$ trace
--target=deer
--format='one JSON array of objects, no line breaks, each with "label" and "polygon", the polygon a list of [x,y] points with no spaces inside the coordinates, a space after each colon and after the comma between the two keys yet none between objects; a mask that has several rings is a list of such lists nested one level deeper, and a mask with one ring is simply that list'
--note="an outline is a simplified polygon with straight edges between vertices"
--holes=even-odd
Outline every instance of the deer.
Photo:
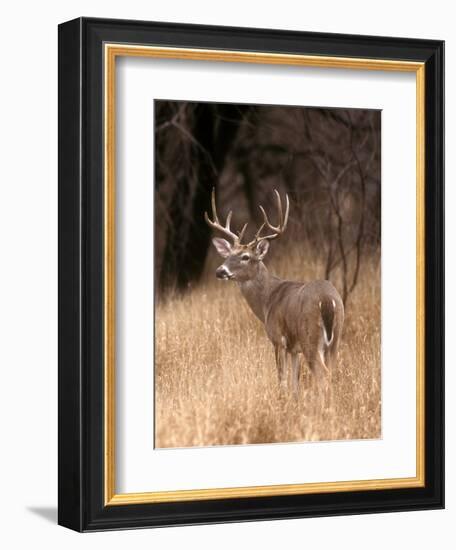
[{"label": "deer", "polygon": [[331,383],[331,372],[337,359],[344,319],[344,304],[336,288],[327,280],[316,280],[301,282],[282,279],[270,273],[264,262],[271,241],[280,237],[286,230],[289,218],[290,202],[287,194],[284,214],[279,192],[274,189],[277,206],[278,225],[273,226],[263,206],[258,205],[264,219],[251,242],[242,243],[248,223],[244,224],[240,232],[231,231],[232,210],[228,213],[224,226],[217,215],[215,191],[213,187],[211,196],[212,220],[205,211],[205,221],[213,229],[223,234],[226,238],[214,237],[212,241],[215,248],[224,261],[215,271],[217,279],[236,282],[242,295],[253,313],[264,325],[266,333],[274,348],[279,388],[284,389],[288,386],[289,368],[291,362],[291,386],[294,396],[298,397],[301,366],[301,358],[305,359],[311,373],[312,379],[317,381],[318,387],[327,393]]}]

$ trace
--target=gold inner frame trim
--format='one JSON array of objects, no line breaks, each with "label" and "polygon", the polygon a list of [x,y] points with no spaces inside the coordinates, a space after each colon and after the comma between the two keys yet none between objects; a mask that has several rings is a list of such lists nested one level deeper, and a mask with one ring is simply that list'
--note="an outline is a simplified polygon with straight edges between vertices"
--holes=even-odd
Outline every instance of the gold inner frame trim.
[{"label": "gold inner frame trim", "polygon": [[[104,44],[104,325],[104,489],[105,505],[119,505],[270,496],[424,487],[425,483],[424,410],[425,404],[424,377],[425,373],[424,354],[425,299],[424,290],[425,256],[425,63],[390,60],[316,56],[219,50],[162,47],[116,44]],[[116,60],[119,56],[249,63],[311,67],[406,72],[415,72],[416,78],[416,293],[416,477],[257,486],[115,494],[115,333],[115,180]]]}]

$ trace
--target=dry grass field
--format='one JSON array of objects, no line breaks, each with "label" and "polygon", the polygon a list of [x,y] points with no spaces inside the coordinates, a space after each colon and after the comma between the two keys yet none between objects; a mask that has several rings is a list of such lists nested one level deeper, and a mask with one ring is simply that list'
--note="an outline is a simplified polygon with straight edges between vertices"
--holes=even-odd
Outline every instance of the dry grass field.
[{"label": "dry grass field", "polygon": [[[349,300],[338,362],[332,376],[332,398],[330,406],[310,383],[310,376],[304,363],[301,372],[300,392],[297,400],[279,391],[273,349],[262,326],[244,302],[235,283],[216,280],[214,270],[216,264],[209,262],[204,279],[198,286],[179,296],[171,293],[156,302],[155,418],[155,444],[157,448],[375,438],[381,437],[380,291],[380,262],[376,259],[368,259],[362,265],[359,282]],[[286,278],[304,281],[321,277],[321,264],[317,257],[312,261],[297,250],[291,250],[283,257],[276,256],[265,263],[272,273]]]}]

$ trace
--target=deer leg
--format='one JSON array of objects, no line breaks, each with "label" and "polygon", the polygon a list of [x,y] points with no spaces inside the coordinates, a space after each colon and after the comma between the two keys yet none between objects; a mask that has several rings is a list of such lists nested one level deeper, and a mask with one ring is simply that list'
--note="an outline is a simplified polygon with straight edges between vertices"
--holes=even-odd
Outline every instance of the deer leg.
[{"label": "deer leg", "polygon": [[299,396],[298,395],[299,389],[300,365],[299,354],[295,353],[291,355],[292,371],[292,390],[295,397]]},{"label": "deer leg", "polygon": [[278,379],[280,387],[284,388],[286,384],[286,350],[279,346],[275,346],[275,352],[276,364],[278,375]]},{"label": "deer leg", "polygon": [[329,369],[325,361],[324,351],[323,350],[319,350],[316,355],[316,363],[318,366],[319,371],[323,378],[329,374]]},{"label": "deer leg", "polygon": [[320,350],[317,354],[316,362],[319,375],[319,386],[322,391],[329,408],[331,406],[332,398],[331,369],[326,365],[324,352]]},{"label": "deer leg", "polygon": [[325,353],[325,363],[330,371],[330,373],[333,367],[334,369],[334,366],[337,360],[338,354],[339,341],[339,337],[335,335],[334,340],[330,346],[327,349]]},{"label": "deer leg", "polygon": [[324,360],[322,352],[318,351],[315,355],[311,357],[307,357],[307,361],[309,365],[312,375],[312,386],[316,383],[318,388],[321,389],[325,386],[325,381],[329,372]]},{"label": "deer leg", "polygon": [[328,398],[328,406],[331,407],[333,403],[333,386],[332,381],[333,371],[336,366],[338,356],[339,340],[339,336],[335,334],[334,340],[331,345],[326,351],[325,356],[325,362],[328,367],[328,392],[327,390]]}]

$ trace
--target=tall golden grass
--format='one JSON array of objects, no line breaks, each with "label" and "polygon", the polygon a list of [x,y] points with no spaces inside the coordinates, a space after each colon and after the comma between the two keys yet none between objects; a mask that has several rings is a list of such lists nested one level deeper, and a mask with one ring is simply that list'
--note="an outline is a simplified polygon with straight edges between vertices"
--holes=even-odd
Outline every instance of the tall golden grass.
[{"label": "tall golden grass", "polygon": [[[303,362],[299,395],[297,399],[279,390],[273,350],[262,325],[248,308],[235,283],[215,280],[214,261],[210,261],[203,281],[196,287],[183,294],[171,293],[157,301],[155,339],[155,444],[157,448],[376,438],[381,436],[380,292],[380,267],[378,259],[370,257],[362,263],[359,282],[349,299],[338,361],[333,370],[331,403],[313,385],[307,367]],[[289,251],[266,262],[271,272],[286,278],[303,281],[321,278],[322,262],[304,255],[302,249]]]}]

